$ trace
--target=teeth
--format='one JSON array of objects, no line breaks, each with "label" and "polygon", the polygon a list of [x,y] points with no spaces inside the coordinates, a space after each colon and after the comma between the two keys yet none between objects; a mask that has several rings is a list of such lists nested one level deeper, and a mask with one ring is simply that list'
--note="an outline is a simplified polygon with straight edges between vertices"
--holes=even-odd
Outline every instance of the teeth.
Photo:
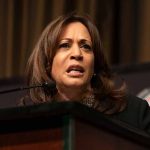
[{"label": "teeth", "polygon": [[67,70],[68,73],[72,71],[74,71],[82,73],[84,72],[84,69],[82,67],[78,66],[70,66]]},{"label": "teeth", "polygon": [[69,72],[74,71],[83,72],[81,69],[77,68],[73,68],[67,71]]},{"label": "teeth", "polygon": [[80,71],[80,70],[76,68],[74,68],[70,70],[79,71]]}]

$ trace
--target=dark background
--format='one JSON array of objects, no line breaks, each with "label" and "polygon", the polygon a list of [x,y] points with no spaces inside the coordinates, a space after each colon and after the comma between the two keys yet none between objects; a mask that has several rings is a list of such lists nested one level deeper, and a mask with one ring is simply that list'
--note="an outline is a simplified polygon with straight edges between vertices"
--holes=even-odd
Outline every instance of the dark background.
[{"label": "dark background", "polygon": [[85,13],[89,14],[94,21],[98,28],[103,42],[105,52],[109,62],[113,65],[128,64],[134,64],[141,63],[150,62],[150,16],[149,18],[150,10],[150,0],[0,0],[0,78],[12,77],[17,76],[24,75],[26,63],[29,56],[36,42],[42,31],[50,21],[51,21],[59,15],[73,11],[76,11],[80,13]]}]

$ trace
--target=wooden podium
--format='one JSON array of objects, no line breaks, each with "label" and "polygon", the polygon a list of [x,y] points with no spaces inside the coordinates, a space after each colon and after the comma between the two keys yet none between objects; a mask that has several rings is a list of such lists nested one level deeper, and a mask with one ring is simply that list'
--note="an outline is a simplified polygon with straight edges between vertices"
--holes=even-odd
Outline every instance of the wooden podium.
[{"label": "wooden podium", "polygon": [[21,107],[2,109],[0,109],[0,150],[146,150],[150,149],[150,137],[145,133],[118,121],[109,118],[100,113],[78,103],[72,102],[64,102],[60,103],[47,103],[38,105]]}]

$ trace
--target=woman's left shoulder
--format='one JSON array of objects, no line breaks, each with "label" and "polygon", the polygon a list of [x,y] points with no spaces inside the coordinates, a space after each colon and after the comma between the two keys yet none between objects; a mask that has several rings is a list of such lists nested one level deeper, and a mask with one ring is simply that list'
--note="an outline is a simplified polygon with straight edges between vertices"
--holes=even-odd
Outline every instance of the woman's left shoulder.
[{"label": "woman's left shoulder", "polygon": [[127,106],[125,109],[125,111],[136,113],[136,115],[140,116],[139,115],[139,113],[144,113],[142,112],[148,111],[149,113],[150,109],[150,108],[147,101],[136,96],[131,94],[127,94],[126,96]]},{"label": "woman's left shoulder", "polygon": [[132,125],[141,129],[148,130],[150,133],[150,108],[148,104],[145,100],[139,98],[131,94],[127,94],[126,97],[127,105],[125,109],[121,112],[114,115],[114,117],[122,121]]}]

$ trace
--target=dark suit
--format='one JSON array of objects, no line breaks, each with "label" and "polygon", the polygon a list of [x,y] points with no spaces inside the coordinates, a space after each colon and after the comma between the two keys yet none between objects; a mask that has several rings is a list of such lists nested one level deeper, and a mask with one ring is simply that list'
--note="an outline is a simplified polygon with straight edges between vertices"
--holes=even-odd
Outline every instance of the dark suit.
[{"label": "dark suit", "polygon": [[133,126],[141,129],[146,131],[150,133],[150,108],[147,102],[146,101],[132,95],[129,95],[126,97],[127,101],[127,106],[124,111],[121,112],[114,115],[112,116],[117,119]]}]

